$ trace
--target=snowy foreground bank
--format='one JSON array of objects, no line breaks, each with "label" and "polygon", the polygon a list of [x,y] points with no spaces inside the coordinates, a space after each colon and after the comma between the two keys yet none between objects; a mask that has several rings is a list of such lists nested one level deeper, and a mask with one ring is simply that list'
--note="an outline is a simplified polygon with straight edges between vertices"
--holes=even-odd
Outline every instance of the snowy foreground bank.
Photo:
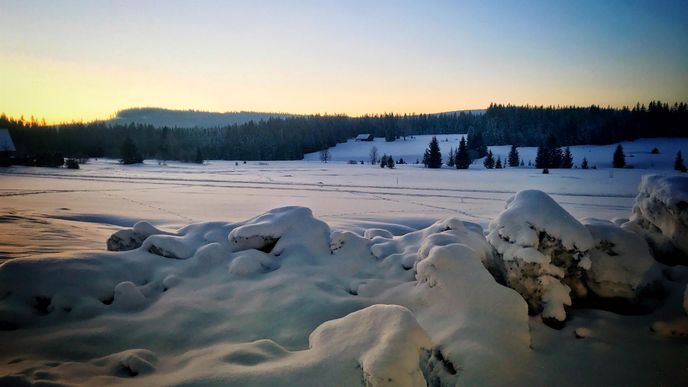
[{"label": "snowy foreground bank", "polygon": [[381,229],[368,229],[362,234],[333,230],[304,207],[280,207],[243,223],[195,223],[170,234],[143,222],[114,234],[108,241],[109,252],[92,252],[71,256],[12,259],[0,265],[0,385],[56,384],[199,385],[403,385],[576,385],[580,384],[633,385],[686,385],[688,378],[688,178],[645,176],[630,219],[576,219],[542,191],[522,191],[513,196],[484,233],[481,226],[450,217],[424,229],[397,236]]}]

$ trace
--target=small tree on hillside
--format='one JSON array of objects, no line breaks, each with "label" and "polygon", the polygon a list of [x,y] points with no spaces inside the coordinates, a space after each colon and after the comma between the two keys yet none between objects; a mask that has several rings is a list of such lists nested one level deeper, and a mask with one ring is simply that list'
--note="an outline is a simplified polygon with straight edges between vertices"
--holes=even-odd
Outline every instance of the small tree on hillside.
[{"label": "small tree on hillside", "polygon": [[465,139],[462,135],[459,145],[459,147],[456,153],[455,160],[455,165],[457,169],[468,169],[471,162],[466,143]]},{"label": "small tree on hillside", "polygon": [[376,164],[378,160],[378,149],[376,146],[372,146],[369,153],[369,160],[371,164],[372,165]]},{"label": "small tree on hillside", "polygon": [[329,149],[330,148],[325,148],[320,151],[319,156],[321,162],[326,163],[331,159],[331,155]]},{"label": "small tree on hillside", "polygon": [[626,165],[625,159],[625,155],[623,151],[623,147],[619,144],[617,146],[613,156],[613,167],[616,168],[624,168]]},{"label": "small tree on hillside", "polygon": [[141,163],[143,162],[143,158],[138,149],[136,145],[131,138],[127,136],[122,144],[120,148],[121,159],[120,162],[126,165]]},{"label": "small tree on hillside", "polygon": [[573,167],[573,160],[571,152],[569,147],[566,147],[562,158],[561,167],[569,169]]},{"label": "small tree on hillside", "polygon": [[495,164],[495,168],[498,169],[502,169],[503,167],[502,163],[501,156],[498,156],[497,160]]},{"label": "small tree on hillside", "polygon": [[388,156],[386,164],[387,168],[392,169],[396,168],[395,167],[395,162],[393,158],[393,156],[389,155],[391,156]]},{"label": "small tree on hillside", "polygon": [[483,163],[484,167],[488,169],[493,169],[495,165],[495,161],[492,153],[491,150],[488,150],[487,155],[484,160]]},{"label": "small tree on hillside", "polygon": [[437,139],[434,135],[428,147],[425,152],[424,156],[423,161],[427,168],[441,168],[442,164],[442,157]]},{"label": "small tree on hillside", "polygon": [[518,167],[519,165],[519,154],[516,145],[512,145],[508,157],[508,165],[511,167]]},{"label": "small tree on hillside", "polygon": [[387,160],[388,156],[386,154],[382,154],[384,155],[380,158],[380,160],[379,164],[381,168],[384,168],[387,164]]},{"label": "small tree on hillside", "polygon": [[456,166],[455,165],[455,152],[452,147],[450,150],[447,162],[447,166],[452,167]]},{"label": "small tree on hillside", "polygon": [[581,163],[581,168],[584,169],[589,169],[589,167],[587,159],[584,157]]},{"label": "small tree on hillside", "polygon": [[675,170],[683,172],[686,172],[687,170],[686,166],[685,166],[681,151],[678,151],[676,157],[674,167]]}]

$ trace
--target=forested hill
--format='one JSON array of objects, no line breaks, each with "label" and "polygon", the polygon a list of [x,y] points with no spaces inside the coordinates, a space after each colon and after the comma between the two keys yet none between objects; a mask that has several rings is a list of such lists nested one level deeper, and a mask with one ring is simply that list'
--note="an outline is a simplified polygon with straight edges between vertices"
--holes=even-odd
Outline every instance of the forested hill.
[{"label": "forested hill", "polygon": [[109,125],[128,125],[132,123],[138,124],[149,125],[156,127],[201,128],[221,127],[227,125],[242,124],[252,121],[259,121],[271,118],[285,118],[293,115],[284,113],[271,113],[242,111],[234,112],[211,112],[191,110],[174,110],[159,108],[131,108],[123,110],[117,112],[114,118],[107,121]]},{"label": "forested hill", "polygon": [[378,115],[351,117],[341,115],[327,116],[290,116],[209,128],[187,127],[170,127],[158,128],[151,124],[109,124],[105,122],[76,123],[43,127],[34,120],[15,119],[0,115],[0,128],[8,128],[14,140],[18,155],[31,155],[46,152],[58,152],[65,156],[120,157],[120,147],[128,136],[146,158],[193,160],[200,154],[207,159],[256,160],[301,159],[304,154],[332,146],[362,133],[370,133],[391,141],[404,136],[416,134],[435,134],[468,133],[468,148],[486,145],[514,144],[518,146],[536,146],[546,142],[550,145],[606,144],[643,137],[688,137],[688,106],[685,102],[669,105],[658,101],[649,104],[620,109],[589,107],[539,107],[492,104],[482,115],[469,112],[411,115]]}]

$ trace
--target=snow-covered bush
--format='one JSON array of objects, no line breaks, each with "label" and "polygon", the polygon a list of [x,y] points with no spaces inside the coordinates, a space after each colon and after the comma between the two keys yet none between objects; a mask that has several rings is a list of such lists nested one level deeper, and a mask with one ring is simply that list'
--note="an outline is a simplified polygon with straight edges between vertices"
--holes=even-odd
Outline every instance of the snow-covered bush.
[{"label": "snow-covered bush", "polygon": [[589,250],[594,247],[594,240],[587,228],[574,218],[544,192],[533,190],[527,190],[518,193],[507,201],[506,208],[489,226],[488,242],[496,249],[497,257],[490,265],[491,270],[501,281],[521,294],[527,302],[531,313],[536,314],[541,313],[545,320],[563,322],[566,317],[564,306],[571,304],[570,290],[579,298],[588,294],[582,279],[583,271],[590,268]]},{"label": "snow-covered bush", "polygon": [[583,222],[595,240],[595,247],[590,251],[591,267],[585,274],[585,282],[589,289],[599,297],[610,298],[622,298],[632,300],[636,299],[643,287],[657,279],[658,269],[645,240],[635,233],[622,228],[609,221],[593,219],[584,219]]},{"label": "snow-covered bush", "polygon": [[669,177],[654,175],[645,175],[642,179],[633,209],[633,213],[629,222],[626,226],[645,236],[653,250],[655,258],[661,261],[672,264],[688,264],[688,177],[682,176],[673,176]]}]

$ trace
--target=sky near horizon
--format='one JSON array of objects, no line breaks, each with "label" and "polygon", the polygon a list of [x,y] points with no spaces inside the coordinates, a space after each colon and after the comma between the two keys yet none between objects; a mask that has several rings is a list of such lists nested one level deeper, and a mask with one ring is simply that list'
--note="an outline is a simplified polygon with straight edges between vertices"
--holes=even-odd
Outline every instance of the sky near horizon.
[{"label": "sky near horizon", "polygon": [[214,1],[92,0],[72,1],[0,0],[0,111],[16,117],[21,115],[43,117],[50,122],[107,118],[122,108],[149,106],[212,111],[254,111],[304,113],[424,113],[484,108],[491,102],[545,105],[631,105],[656,99],[671,102],[688,101],[688,1],[384,1]]}]

